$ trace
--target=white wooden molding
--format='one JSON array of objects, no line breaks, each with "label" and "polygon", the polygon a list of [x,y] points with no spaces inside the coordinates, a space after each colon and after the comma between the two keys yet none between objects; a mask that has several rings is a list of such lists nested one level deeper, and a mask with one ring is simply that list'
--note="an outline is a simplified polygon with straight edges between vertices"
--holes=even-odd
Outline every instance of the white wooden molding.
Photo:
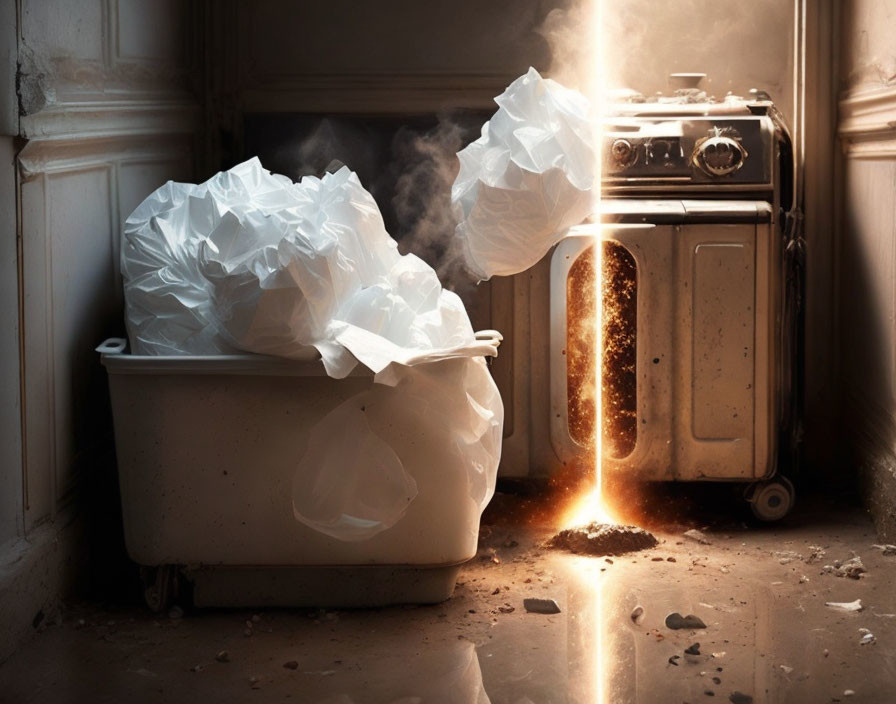
[{"label": "white wooden molding", "polygon": [[21,131],[23,136],[29,139],[73,137],[77,139],[123,134],[131,135],[152,134],[194,133],[198,127],[199,110],[195,102],[183,100],[147,100],[91,101],[55,105],[37,113],[21,117]]},{"label": "white wooden molding", "polygon": [[147,160],[156,161],[175,160],[191,153],[193,136],[190,131],[182,134],[160,135],[156,133],[140,134],[131,133],[84,135],[33,140],[29,141],[18,155],[20,182],[28,182],[45,174],[69,171],[76,171],[110,164],[115,162]]},{"label": "white wooden molding", "polygon": [[896,135],[896,87],[884,87],[847,94],[842,97],[839,104],[839,122],[838,131],[841,138],[848,139],[873,136]]}]

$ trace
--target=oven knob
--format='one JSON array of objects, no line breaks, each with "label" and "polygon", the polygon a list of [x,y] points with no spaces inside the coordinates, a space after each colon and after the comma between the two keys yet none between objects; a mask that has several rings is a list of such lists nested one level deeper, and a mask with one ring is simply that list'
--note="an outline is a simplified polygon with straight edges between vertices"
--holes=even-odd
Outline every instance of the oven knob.
[{"label": "oven knob", "polygon": [[665,140],[653,140],[649,143],[648,150],[648,156],[651,163],[660,165],[665,168],[674,168],[681,157],[681,149],[678,142]]},{"label": "oven knob", "polygon": [[621,170],[633,165],[637,158],[637,152],[633,146],[627,139],[615,139],[610,148],[610,154],[614,165]]},{"label": "oven knob", "polygon": [[726,176],[738,170],[743,164],[748,154],[739,141],[730,137],[720,136],[712,136],[699,143],[695,149],[693,161],[706,173],[713,176]]}]

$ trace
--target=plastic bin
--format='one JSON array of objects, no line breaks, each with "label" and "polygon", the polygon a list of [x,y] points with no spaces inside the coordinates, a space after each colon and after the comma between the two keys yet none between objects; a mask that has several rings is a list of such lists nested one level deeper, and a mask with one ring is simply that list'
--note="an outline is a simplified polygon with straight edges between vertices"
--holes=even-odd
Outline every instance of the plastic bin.
[{"label": "plastic bin", "polygon": [[305,452],[309,430],[339,403],[373,384],[373,374],[360,368],[342,381],[327,377],[312,348],[307,360],[296,361],[253,355],[194,357],[135,356],[125,352],[126,340],[113,338],[97,348],[109,376],[126,546],[131,558],[141,566],[157,568],[147,581],[147,601],[155,608],[164,608],[178,577],[192,582],[194,603],[199,606],[357,606],[439,602],[451,596],[459,566],[476,554],[480,511],[454,469],[420,438],[418,455],[404,462],[419,491],[402,518],[390,528],[362,542],[342,542],[300,524],[293,515],[292,483],[296,465]]}]

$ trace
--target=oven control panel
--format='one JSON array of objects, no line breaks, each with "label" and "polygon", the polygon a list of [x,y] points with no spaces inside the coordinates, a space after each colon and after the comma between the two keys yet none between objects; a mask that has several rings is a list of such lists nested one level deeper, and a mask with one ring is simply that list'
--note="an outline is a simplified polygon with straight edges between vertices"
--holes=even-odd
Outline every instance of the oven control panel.
[{"label": "oven control panel", "polygon": [[774,152],[774,125],[768,117],[762,116],[700,118],[687,116],[680,118],[630,118],[605,123],[603,138],[603,178],[605,182],[624,184],[629,187],[652,182],[723,186],[727,184],[758,185],[771,183]]}]

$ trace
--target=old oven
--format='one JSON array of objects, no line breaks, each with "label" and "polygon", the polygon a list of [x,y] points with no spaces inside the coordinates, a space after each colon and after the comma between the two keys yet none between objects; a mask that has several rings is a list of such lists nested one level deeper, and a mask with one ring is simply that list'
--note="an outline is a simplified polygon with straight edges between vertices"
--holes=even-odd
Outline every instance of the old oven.
[{"label": "old oven", "polygon": [[603,471],[644,481],[737,481],[751,484],[754,510],[761,518],[780,518],[793,503],[793,485],[777,473],[789,462],[797,426],[796,371],[799,287],[793,192],[792,151],[785,125],[770,100],[728,98],[723,103],[646,102],[617,104],[603,131],[603,194],[600,217],[574,228],[536,267],[506,283],[493,284],[492,307],[512,331],[505,357],[512,357],[512,370],[503,382],[508,418],[501,476],[549,476],[565,466],[593,463],[593,370],[584,372],[593,356],[594,245],[598,234],[603,248],[604,283]]}]

